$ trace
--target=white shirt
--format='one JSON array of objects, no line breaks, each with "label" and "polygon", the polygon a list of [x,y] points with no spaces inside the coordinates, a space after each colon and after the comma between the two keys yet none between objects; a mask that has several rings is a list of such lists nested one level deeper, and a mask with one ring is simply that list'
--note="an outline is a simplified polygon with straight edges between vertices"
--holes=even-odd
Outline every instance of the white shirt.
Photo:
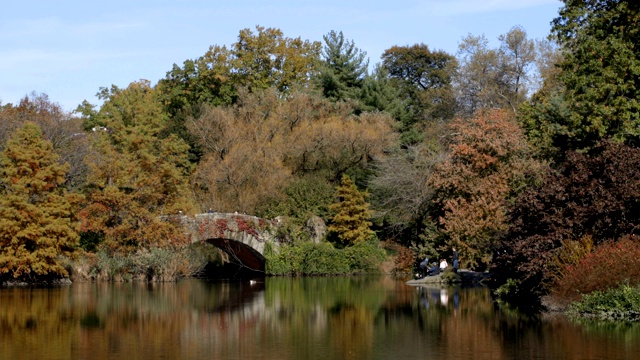
[{"label": "white shirt", "polygon": [[445,270],[448,266],[448,264],[446,260],[444,260],[440,262],[440,268],[441,270]]}]

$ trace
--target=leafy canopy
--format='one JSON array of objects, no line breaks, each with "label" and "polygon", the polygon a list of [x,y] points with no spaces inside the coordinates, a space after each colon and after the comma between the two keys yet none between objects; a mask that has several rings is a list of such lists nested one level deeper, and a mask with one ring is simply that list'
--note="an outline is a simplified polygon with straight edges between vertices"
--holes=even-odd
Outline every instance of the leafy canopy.
[{"label": "leafy canopy", "polygon": [[563,51],[563,60],[560,64],[561,72],[560,77],[565,88],[560,106],[555,106],[556,111],[546,116],[540,116],[540,126],[551,134],[551,145],[560,149],[560,153],[570,150],[587,151],[594,147],[600,140],[606,139],[637,144],[640,137],[640,53],[637,49],[640,39],[640,4],[636,1],[608,0],[565,0],[559,16],[553,23],[552,34],[557,40]]},{"label": "leafy canopy", "polygon": [[72,255],[78,243],[78,226],[75,216],[75,207],[79,201],[79,196],[66,193],[64,186],[66,173],[70,166],[58,163],[58,157],[53,151],[52,143],[43,139],[41,129],[33,123],[28,122],[22,127],[16,130],[8,140],[5,150],[0,155],[0,278],[8,275],[17,279],[36,281],[68,276],[60,257]]},{"label": "leafy canopy", "polygon": [[105,101],[98,114],[105,128],[94,133],[94,146],[96,153],[90,160],[91,172],[88,177],[88,204],[81,212],[83,220],[83,231],[102,234],[108,245],[117,250],[126,250],[136,246],[148,247],[174,245],[180,241],[180,237],[169,224],[160,220],[161,215],[192,211],[193,204],[187,185],[191,167],[187,157],[188,145],[174,135],[162,139],[159,135],[166,121],[156,90],[145,81],[131,83],[125,90],[114,87],[102,91]]}]

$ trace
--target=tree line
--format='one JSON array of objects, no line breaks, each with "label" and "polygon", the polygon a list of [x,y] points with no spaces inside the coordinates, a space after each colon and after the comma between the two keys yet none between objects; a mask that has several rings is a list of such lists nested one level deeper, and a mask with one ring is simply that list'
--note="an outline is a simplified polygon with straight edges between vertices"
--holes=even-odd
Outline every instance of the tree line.
[{"label": "tree line", "polygon": [[[301,238],[308,219],[318,217],[330,226],[327,238],[336,248],[349,247],[365,239],[382,241],[397,254],[395,268],[408,272],[417,256],[444,257],[456,246],[463,267],[492,271],[497,285],[510,284],[513,294],[546,294],[559,285],[568,266],[577,266],[605,243],[636,234],[638,223],[638,173],[640,56],[637,49],[640,13],[636,2],[619,0],[564,1],[547,40],[530,39],[523,27],[515,26],[498,38],[499,46],[491,47],[484,35],[463,37],[455,54],[429,48],[426,44],[389,47],[372,67],[366,54],[340,32],[330,31],[319,42],[286,37],[278,28],[241,29],[234,45],[212,45],[204,55],[175,65],[155,84],[143,79],[123,88],[112,86],[99,89],[100,106],[85,101],[72,113],[66,113],[44,94],[31,93],[17,104],[2,105],[0,112],[2,254],[0,260],[4,277],[67,275],[57,262],[60,255],[75,249],[111,257],[155,249],[181,249],[187,245],[179,230],[160,220],[160,215],[208,211],[245,212],[268,218],[286,216],[292,238]],[[345,200],[345,187],[366,196],[366,210],[346,219]],[[25,229],[44,229],[60,220],[57,231]]]}]

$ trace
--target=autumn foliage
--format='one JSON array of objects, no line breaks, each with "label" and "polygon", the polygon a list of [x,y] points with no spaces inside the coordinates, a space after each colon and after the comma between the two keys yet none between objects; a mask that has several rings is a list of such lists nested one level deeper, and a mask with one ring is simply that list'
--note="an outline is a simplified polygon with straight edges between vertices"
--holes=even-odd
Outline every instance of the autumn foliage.
[{"label": "autumn foliage", "polygon": [[336,234],[338,241],[341,246],[348,246],[363,243],[374,238],[375,234],[371,229],[372,222],[370,222],[371,214],[370,206],[366,201],[367,194],[359,191],[351,178],[347,175],[343,175],[340,185],[337,187],[336,194],[338,201],[330,206],[330,210],[335,211],[328,229],[331,232]]},{"label": "autumn foliage", "polygon": [[[191,214],[208,210],[294,218],[288,225],[303,226],[310,217],[326,220],[335,243],[348,249],[376,238],[395,241],[408,249],[398,251],[398,268],[408,267],[414,260],[409,246],[446,257],[454,246],[459,250],[461,266],[482,269],[490,265],[496,283],[516,283],[524,295],[543,295],[554,282],[561,291],[575,287],[588,292],[604,271],[600,263],[616,266],[627,262],[611,241],[638,232],[640,221],[640,151],[638,147],[638,74],[631,71],[639,56],[632,51],[639,33],[634,26],[615,26],[611,24],[636,25],[639,11],[625,2],[567,2],[553,26],[561,48],[545,59],[519,26],[499,38],[500,49],[490,49],[484,36],[463,39],[457,59],[441,51],[432,52],[425,44],[388,48],[374,74],[368,74],[366,55],[334,30],[325,39],[326,45],[285,36],[276,28],[243,29],[232,47],[216,45],[199,58],[176,65],[156,86],[144,79],[123,87],[100,88],[100,107],[84,102],[78,109],[79,118],[60,109],[44,95],[28,96],[17,105],[0,105],[0,149],[4,149],[0,171],[0,270],[19,277],[50,274],[65,275],[57,255],[69,255],[78,245],[78,230],[83,248],[112,260],[140,253],[160,260],[187,246],[188,240],[176,225],[162,220],[164,215]],[[547,67],[539,93],[529,98],[535,79],[529,76],[536,61]],[[331,259],[335,250],[324,244],[299,250]],[[63,188],[85,196],[80,211],[73,211],[74,200]],[[375,227],[365,193],[376,206]],[[627,239],[619,244],[635,252],[636,244]],[[637,276],[620,267],[617,273]],[[19,131],[27,119],[34,123]]]},{"label": "autumn foliage", "polygon": [[139,248],[163,247],[181,245],[184,241],[182,233],[171,224],[161,220],[160,216],[192,211],[193,205],[186,185],[190,167],[185,155],[189,146],[173,135],[163,139],[158,135],[163,126],[164,117],[157,99],[158,94],[146,81],[133,83],[126,89],[113,88],[102,90],[106,102],[96,116],[105,127],[91,135],[95,152],[88,161],[91,170],[87,180],[87,201],[80,213],[83,232],[100,234],[102,243],[111,251],[133,251]]},{"label": "autumn foliage", "polygon": [[563,241],[567,239],[579,239],[586,235],[592,236],[596,245],[607,240],[615,240],[626,234],[634,234],[640,221],[640,149],[614,143],[606,142],[600,144],[591,155],[572,152],[568,154],[566,163],[558,170],[550,170],[543,183],[539,186],[529,189],[520,196],[510,211],[510,228],[496,249],[494,260],[494,277],[502,281],[511,278],[518,278],[525,292],[540,294],[546,293],[545,285],[549,285],[555,275],[551,268]]},{"label": "autumn foliage", "polygon": [[636,236],[627,236],[617,241],[609,241],[600,245],[575,264],[566,266],[561,272],[557,280],[553,285],[553,292],[557,295],[572,299],[578,299],[580,295],[589,293],[594,291],[612,289],[623,283],[634,286],[640,283],[640,238]]},{"label": "autumn foliage", "polygon": [[260,93],[240,92],[237,106],[229,107],[205,108],[200,117],[189,119],[187,126],[206,153],[198,166],[192,179],[197,200],[206,207],[229,212],[237,211],[252,213],[270,203],[284,200],[287,185],[305,176],[321,179],[327,184],[337,183],[344,172],[365,169],[374,158],[382,155],[383,150],[392,145],[391,118],[385,113],[364,113],[359,116],[351,115],[352,108],[344,104],[333,104],[314,95],[303,92],[293,92],[289,97],[281,98],[274,88]]},{"label": "autumn foliage", "polygon": [[27,123],[11,136],[4,151],[0,157],[0,277],[34,282],[51,280],[68,275],[61,257],[70,257],[75,250],[79,239],[76,217],[76,207],[79,202],[79,196],[67,193],[63,185],[68,166],[60,164],[50,141],[43,140],[40,128],[33,123]]},{"label": "autumn foliage", "polygon": [[441,231],[445,238],[441,246],[441,251],[455,246],[459,249],[464,266],[488,264],[491,259],[490,249],[498,237],[508,229],[506,214],[507,202],[519,188],[526,184],[530,175],[535,175],[540,165],[530,160],[529,149],[523,137],[522,132],[510,113],[497,110],[479,114],[471,119],[458,119],[451,124],[451,142],[449,146],[449,157],[436,167],[430,182],[435,191],[435,209]]}]

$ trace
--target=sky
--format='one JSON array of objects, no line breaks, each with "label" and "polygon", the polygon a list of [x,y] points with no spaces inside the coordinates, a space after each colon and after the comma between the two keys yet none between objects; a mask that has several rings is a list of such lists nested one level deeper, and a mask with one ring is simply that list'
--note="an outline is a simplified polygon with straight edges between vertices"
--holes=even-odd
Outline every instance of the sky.
[{"label": "sky", "polygon": [[261,26],[281,29],[285,37],[321,42],[323,36],[332,30],[340,31],[369,57],[371,66],[378,63],[383,52],[394,45],[402,46],[424,43],[432,50],[444,50],[454,56],[462,39],[468,35],[485,35],[493,48],[499,45],[498,37],[516,26],[521,26],[531,39],[545,39],[550,31],[550,23],[557,15],[563,3],[559,0],[384,0],[280,0],[276,1],[156,0],[112,0],[106,1],[84,0],[33,0],[7,2],[0,13],[0,104],[18,103],[21,98],[33,92],[46,94],[66,111],[73,111],[84,99],[93,104],[101,104],[96,95],[101,87],[117,86],[123,88],[142,78],[155,84],[176,64],[181,66],[184,61],[202,56],[213,45],[231,45],[236,42],[239,30]]}]

